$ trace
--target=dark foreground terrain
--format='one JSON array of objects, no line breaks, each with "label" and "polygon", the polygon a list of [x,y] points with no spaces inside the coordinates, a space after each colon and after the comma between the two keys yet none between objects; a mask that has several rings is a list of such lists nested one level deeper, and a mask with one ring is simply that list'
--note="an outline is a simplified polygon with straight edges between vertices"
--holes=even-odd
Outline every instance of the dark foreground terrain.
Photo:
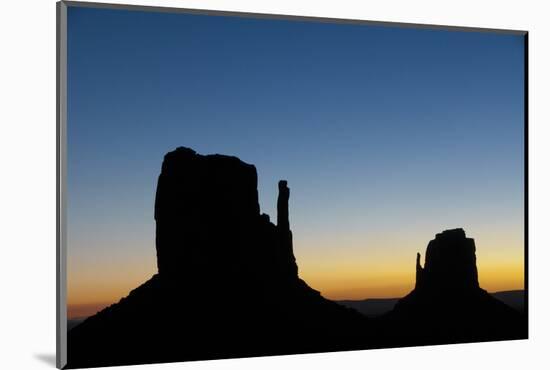
[{"label": "dark foreground terrain", "polygon": [[158,182],[155,205],[157,265],[159,272],[118,302],[75,326],[68,334],[68,367],[87,367],[332,351],[401,346],[526,338],[526,317],[478,287],[474,240],[467,237],[462,229],[446,230],[428,244],[424,267],[418,257],[416,287],[409,295],[397,301],[393,309],[373,320],[354,309],[327,300],[300,278],[294,256],[288,206],[290,191],[285,181],[279,181],[276,224],[259,211],[256,168],[234,157],[215,155],[202,156],[187,148],[179,148],[165,156]]}]

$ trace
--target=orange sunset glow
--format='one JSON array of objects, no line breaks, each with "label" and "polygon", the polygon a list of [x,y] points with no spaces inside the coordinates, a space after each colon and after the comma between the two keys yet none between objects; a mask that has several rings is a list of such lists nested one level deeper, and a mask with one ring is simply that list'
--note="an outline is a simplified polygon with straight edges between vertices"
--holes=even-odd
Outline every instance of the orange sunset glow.
[{"label": "orange sunset glow", "polygon": [[[392,298],[405,296],[414,287],[415,271],[414,267],[416,250],[424,253],[425,245],[405,247],[411,252],[404,255],[388,246],[376,248],[365,248],[358,251],[356,247],[325,248],[327,242],[318,241],[318,248],[301,248],[297,242],[295,251],[301,278],[327,298],[335,300],[377,298]],[[130,263],[123,260],[111,259],[103,264],[100,274],[94,266],[69,269],[68,283],[68,318],[87,317],[116,302],[157,272],[153,245],[150,255],[139,259],[134,258]],[[495,245],[482,245],[476,238],[478,271],[481,287],[490,292],[524,289],[524,279],[523,248],[504,244],[500,239],[492,240],[488,237],[479,240],[495,243]],[[380,238],[378,246],[384,244]],[[399,250],[404,250],[402,243]]]},{"label": "orange sunset glow", "polygon": [[[157,184],[165,155],[181,146],[204,155],[219,154],[235,157],[255,167],[253,195],[261,211],[276,225],[280,179],[289,182],[288,219],[292,233],[292,246],[300,277],[326,298],[340,300],[405,296],[414,287],[416,254],[424,256],[428,242],[445,229],[460,228],[475,241],[479,284],[489,292],[524,289],[525,153],[524,37],[520,35],[309,22],[196,16],[107,12],[105,27],[91,27],[91,18],[103,24],[102,11],[72,9],[68,50],[67,195],[67,302],[69,318],[88,316],[128,295],[157,272],[155,205]],[[228,216],[226,208],[212,210],[217,220]],[[171,201],[183,201],[178,192]]]}]

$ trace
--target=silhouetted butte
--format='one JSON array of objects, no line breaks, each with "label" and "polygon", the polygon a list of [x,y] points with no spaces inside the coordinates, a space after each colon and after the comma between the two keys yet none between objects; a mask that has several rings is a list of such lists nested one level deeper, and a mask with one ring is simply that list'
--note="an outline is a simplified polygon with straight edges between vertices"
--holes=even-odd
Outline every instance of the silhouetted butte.
[{"label": "silhouetted butte", "polygon": [[420,262],[421,256],[417,253],[416,264],[416,282],[414,290],[397,302],[393,310],[384,317],[386,327],[393,337],[405,344],[431,344],[527,338],[526,317],[495,298],[479,286],[474,239],[467,238],[463,229],[451,229],[438,234],[427,246],[424,267]]},{"label": "silhouetted butte", "polygon": [[290,191],[285,180],[279,182],[277,225],[271,223],[268,215],[261,214],[258,199],[256,168],[234,157],[221,155],[200,155],[188,148],[178,148],[165,156],[158,182],[155,205],[157,263],[158,273],[119,302],[89,318],[68,333],[68,367],[83,367],[268,355],[361,348],[369,343],[365,336],[367,320],[360,314],[326,299],[300,279],[293,251],[288,206]]}]

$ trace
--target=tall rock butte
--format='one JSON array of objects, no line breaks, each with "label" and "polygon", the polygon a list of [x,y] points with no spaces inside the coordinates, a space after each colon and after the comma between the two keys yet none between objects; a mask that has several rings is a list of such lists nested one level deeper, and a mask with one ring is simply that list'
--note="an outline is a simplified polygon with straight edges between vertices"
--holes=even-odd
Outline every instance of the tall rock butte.
[{"label": "tall rock butte", "polygon": [[235,157],[216,155],[202,156],[187,148],[179,148],[165,156],[158,182],[155,205],[157,262],[160,276],[169,276],[171,280],[178,281],[200,277],[203,285],[210,284],[214,287],[236,284],[243,289],[253,276],[255,282],[262,281],[267,284],[298,280],[288,216],[289,190],[284,180],[279,183],[278,223],[275,227],[269,220],[269,216],[260,214],[257,186],[257,174],[254,166],[245,163]]},{"label": "tall rock butte", "polygon": [[259,212],[256,168],[235,157],[220,155],[200,155],[188,148],[181,147],[165,155],[157,187],[154,215],[156,223],[156,246],[158,273],[118,302],[89,318],[68,333],[68,367],[85,367],[285,354],[356,349],[370,347],[369,321],[357,312],[326,299],[299,278],[293,249],[289,218],[289,204],[290,190],[286,181],[279,181],[277,225],[272,223],[268,215]]}]

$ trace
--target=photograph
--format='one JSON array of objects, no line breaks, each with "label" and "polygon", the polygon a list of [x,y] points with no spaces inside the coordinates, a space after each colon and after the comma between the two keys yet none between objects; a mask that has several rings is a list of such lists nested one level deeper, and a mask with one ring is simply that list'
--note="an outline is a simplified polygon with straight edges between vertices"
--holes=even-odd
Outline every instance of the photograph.
[{"label": "photograph", "polygon": [[515,340],[528,339],[527,232],[527,31],[438,26],[388,22],[74,2],[58,2],[58,105],[67,110],[58,117],[58,153],[65,166],[58,173],[62,235],[57,246],[62,263],[58,265],[58,351],[66,359],[63,368],[81,368]]}]

